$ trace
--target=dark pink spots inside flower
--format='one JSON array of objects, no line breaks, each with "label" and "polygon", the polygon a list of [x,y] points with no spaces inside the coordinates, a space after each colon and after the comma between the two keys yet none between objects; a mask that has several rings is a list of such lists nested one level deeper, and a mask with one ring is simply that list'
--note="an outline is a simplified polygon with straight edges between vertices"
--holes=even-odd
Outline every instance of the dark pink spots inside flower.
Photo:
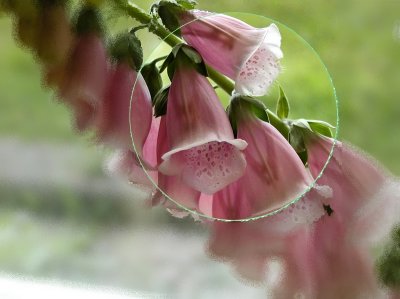
[{"label": "dark pink spots inside flower", "polygon": [[213,194],[239,178],[243,173],[245,166],[245,161],[242,153],[234,146],[226,142],[219,142],[215,141],[204,144],[191,149],[184,152],[185,166],[182,175],[184,181],[195,189],[208,194]]},{"label": "dark pink spots inside flower", "polygon": [[277,77],[280,71],[280,67],[278,63],[278,60],[272,52],[268,48],[268,44],[262,44],[258,50],[244,63],[236,81],[236,91],[241,94],[248,95],[264,95],[272,83]]}]

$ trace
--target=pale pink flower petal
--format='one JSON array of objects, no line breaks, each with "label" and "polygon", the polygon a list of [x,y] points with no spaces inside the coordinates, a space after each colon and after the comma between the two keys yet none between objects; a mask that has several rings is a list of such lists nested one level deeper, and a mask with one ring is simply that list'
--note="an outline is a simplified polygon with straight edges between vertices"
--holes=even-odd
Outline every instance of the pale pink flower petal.
[{"label": "pale pink flower petal", "polygon": [[[157,191],[154,200],[155,203],[161,202],[172,214],[180,218],[184,215],[186,216],[189,214],[176,204],[162,194],[162,192],[166,194],[176,202],[188,209],[197,209],[198,205],[198,200],[200,196],[200,192],[183,183],[180,176],[169,176],[165,175],[161,172],[158,172],[158,188],[163,192]],[[166,151],[169,146],[168,145],[166,117],[165,116],[160,119],[160,126],[157,143],[157,152],[158,162],[161,163],[162,161],[161,155]]]},{"label": "pale pink flower petal", "polygon": [[[141,156],[143,145],[149,133],[152,121],[152,110],[151,97],[145,81],[139,73],[139,75],[125,63],[118,63],[112,71],[104,98],[99,104],[97,110],[94,124],[97,132],[97,139],[101,142],[121,148],[133,149],[132,143],[134,142],[136,150]],[[132,95],[132,107],[130,105]],[[131,116],[131,122],[128,121]],[[131,137],[131,129],[133,137]]]},{"label": "pale pink flower petal", "polygon": [[269,88],[280,72],[279,60],[284,56],[280,48],[281,38],[277,25],[273,24],[265,28],[255,28],[235,18],[221,14],[216,14],[197,10],[194,10],[182,13],[180,21],[183,26],[181,30],[183,38],[202,55],[207,64],[236,81],[236,92],[243,95],[260,96],[266,94]]},{"label": "pale pink flower petal", "polygon": [[[143,150],[140,156],[140,163],[137,153],[130,149],[118,150],[109,160],[107,169],[113,174],[121,176],[128,180],[134,184],[146,187],[150,194],[149,198],[156,188],[155,184],[157,184],[158,174],[156,170],[157,163],[156,158],[157,138],[159,130],[160,120],[154,118],[152,122],[150,131],[143,146]],[[152,180],[149,179],[149,175]]]},{"label": "pale pink flower petal", "polygon": [[103,97],[107,81],[108,63],[105,46],[103,40],[94,33],[84,35],[77,38],[77,41],[69,59],[63,85],[60,91],[60,96],[68,103],[73,103],[77,100],[83,100],[93,104],[98,103]]},{"label": "pale pink flower petal", "polygon": [[[375,161],[368,157],[359,150],[354,148],[347,144],[337,142],[334,149],[333,155],[322,176],[318,181],[319,184],[331,186],[334,199],[328,203],[337,214],[339,218],[343,216],[343,220],[350,220],[356,211],[368,201],[383,185],[387,177],[384,171],[379,167]],[[310,136],[306,139],[308,154],[308,165],[313,176],[317,177],[320,173],[327,160],[333,145],[333,139],[321,136]]]},{"label": "pale pink flower petal", "polygon": [[213,88],[206,78],[189,66],[179,65],[176,70],[169,93],[166,120],[168,143],[168,149],[162,156],[162,162],[159,169],[164,175],[180,175],[185,183],[195,189],[204,193],[212,194],[236,180],[242,175],[246,165],[244,157],[241,152],[247,145],[245,141],[238,139],[234,139],[232,129],[227,116]]},{"label": "pale pink flower petal", "polygon": [[[237,181],[216,194],[213,201],[215,208],[215,216],[221,218],[225,217],[244,218],[264,214],[278,210],[296,199],[305,192],[313,180],[308,173],[299,157],[288,142],[273,126],[250,115],[238,123],[238,137],[248,142],[248,146],[244,151],[246,158],[247,166],[243,176]],[[312,221],[319,218],[324,212],[321,200],[298,202],[300,210],[305,212],[305,217],[311,217]],[[222,210],[228,205],[234,209],[227,213]]]}]

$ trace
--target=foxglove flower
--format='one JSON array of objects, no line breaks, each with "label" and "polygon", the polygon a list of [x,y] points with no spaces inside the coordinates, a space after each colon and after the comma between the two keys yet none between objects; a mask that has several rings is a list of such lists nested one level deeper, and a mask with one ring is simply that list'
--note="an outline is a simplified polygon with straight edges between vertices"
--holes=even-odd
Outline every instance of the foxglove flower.
[{"label": "foxglove flower", "polygon": [[[364,203],[360,201],[369,197],[379,190],[385,182],[387,176],[379,166],[371,159],[366,157],[366,155],[346,144],[337,141],[333,151],[333,155],[326,168],[319,182],[330,186],[336,192],[335,196],[338,200],[332,203],[332,208],[345,217],[345,213],[356,211],[358,207]],[[317,177],[320,173],[328,158],[334,143],[332,139],[322,136],[308,135],[306,139],[308,154],[308,165],[313,176]]]},{"label": "foxglove flower", "polygon": [[[341,297],[358,298],[364,298],[368,295],[372,298],[386,298],[386,292],[378,282],[374,264],[377,250],[388,237],[391,230],[399,223],[400,203],[400,184],[381,168],[376,162],[348,144],[337,142],[332,157],[318,182],[329,185],[332,189],[332,198],[327,202],[333,211],[330,216],[326,215],[316,223],[310,242],[314,244],[313,254],[317,263],[313,266],[316,273],[316,282],[319,294],[333,294],[325,298],[337,298]],[[332,139],[321,136],[307,134],[305,139],[307,147],[309,168],[314,177],[318,176],[327,160],[332,147],[334,143]]]},{"label": "foxglove flower", "polygon": [[276,25],[272,24],[265,28],[255,28],[235,18],[226,15],[213,13],[197,10],[192,10],[180,13],[180,22],[182,35],[186,42],[197,50],[202,56],[207,64],[213,67],[220,72],[234,80],[236,93],[243,95],[261,96],[265,94],[280,72],[279,60],[284,56],[280,48],[281,42],[281,35]]},{"label": "foxglove flower", "polygon": [[[209,251],[213,257],[224,260],[229,261],[238,273],[243,277],[249,280],[257,282],[264,282],[268,275],[274,275],[267,271],[268,263],[276,259],[284,259],[288,257],[288,248],[295,245],[294,240],[295,236],[301,235],[303,230],[311,229],[316,221],[322,217],[324,213],[321,202],[321,195],[313,189],[301,200],[275,215],[253,221],[245,222],[236,222],[228,223],[216,221],[212,223],[211,228],[212,234],[209,243]],[[213,216],[225,219],[242,219],[247,217],[248,206],[242,197],[236,196],[236,182],[213,196]]]},{"label": "foxglove flower", "polygon": [[37,40],[37,54],[41,61],[48,67],[53,67],[60,64],[64,64],[68,58],[75,38],[68,16],[68,13],[64,5],[55,3],[49,3],[42,8],[40,14],[40,21]]},{"label": "foxglove flower", "polygon": [[[235,98],[231,103],[231,112],[237,123],[237,137],[246,141],[248,145],[244,152],[247,162],[247,166],[243,176],[231,186],[216,194],[213,201],[216,205],[227,200],[235,200],[237,206],[244,206],[237,211],[241,214],[235,217],[243,218],[275,211],[294,200],[305,192],[313,180],[305,168],[302,162],[294,150],[284,137],[272,125],[257,118],[251,110],[250,104],[239,98]],[[215,212],[219,213],[217,209]]]},{"label": "foxglove flower", "polygon": [[[239,179],[214,195],[212,201],[212,216],[225,219],[243,219],[277,210],[295,199],[305,191],[312,180],[303,164],[291,146],[277,130],[269,124],[257,118],[243,105],[238,105],[234,113],[237,121],[237,135],[248,142],[248,146],[244,151],[247,162],[247,167],[243,176]],[[268,264],[271,260],[278,258],[285,258],[287,249],[294,237],[298,235],[325,214],[322,203],[323,196],[316,189],[312,189],[298,201],[280,212],[269,217],[249,222],[233,223],[216,222],[212,224],[212,237],[209,244],[209,250],[212,255],[232,263],[234,267],[244,278],[254,281],[260,282],[266,279]],[[235,99],[231,105],[238,103]]]},{"label": "foxglove flower", "polygon": [[[141,156],[142,148],[149,133],[152,121],[152,106],[150,94],[146,84],[141,75],[136,73],[132,68],[125,63],[117,63],[111,72],[108,85],[103,99],[98,105],[95,118],[94,125],[97,132],[97,137],[101,142],[114,145],[119,148],[123,148],[133,150],[132,142],[134,142],[136,150]],[[131,129],[132,130],[133,140],[131,137]],[[132,95],[132,106],[130,106],[131,100]]]},{"label": "foxglove flower", "polygon": [[109,63],[102,35],[102,31],[100,21],[96,11],[91,8],[84,8],[80,13],[76,27],[77,35],[76,42],[72,49],[64,71],[62,75],[62,79],[59,90],[59,95],[62,100],[71,107],[75,114],[78,115],[77,120],[77,129],[82,130],[86,129],[92,124],[96,106],[103,98],[107,86],[109,71]]},{"label": "foxglove flower", "polygon": [[[165,175],[159,171],[158,176],[158,185],[159,189],[166,194],[176,202],[186,208],[196,210],[198,207],[198,201],[200,196],[200,192],[185,184],[180,175],[170,176]],[[184,211],[176,204],[167,198],[158,190],[153,199],[153,205],[161,203],[174,217],[181,218],[187,216],[188,212]],[[166,152],[168,148],[168,142],[166,121],[166,117],[161,117],[160,126],[157,143],[157,153],[158,163],[162,163],[162,154]]]},{"label": "foxglove flower", "polygon": [[244,140],[234,138],[232,129],[227,116],[213,88],[207,79],[196,71],[192,66],[183,61],[177,60],[175,72],[169,92],[166,117],[166,130],[168,149],[162,156],[162,162],[159,169],[164,175],[175,176],[179,175],[184,183],[196,190],[208,194],[212,194],[236,180],[242,175],[247,163],[241,151],[248,145]]},{"label": "foxglove flower", "polygon": [[103,41],[100,37],[93,33],[79,37],[75,46],[69,59],[63,84],[60,93],[61,97],[68,103],[72,105],[77,102],[82,101],[92,104],[96,104],[101,101],[107,84],[108,72],[108,61]]},{"label": "foxglove flower", "polygon": [[131,149],[126,148],[117,150],[109,160],[107,164],[107,167],[110,172],[128,179],[132,183],[139,186],[144,187],[149,194],[149,200],[150,200],[155,189],[154,183],[148,177],[149,175],[156,184],[158,176],[156,171],[157,163],[156,150],[160,124],[159,118],[154,118],[151,124],[151,127],[146,139],[145,143],[141,146],[142,150],[135,152]]}]

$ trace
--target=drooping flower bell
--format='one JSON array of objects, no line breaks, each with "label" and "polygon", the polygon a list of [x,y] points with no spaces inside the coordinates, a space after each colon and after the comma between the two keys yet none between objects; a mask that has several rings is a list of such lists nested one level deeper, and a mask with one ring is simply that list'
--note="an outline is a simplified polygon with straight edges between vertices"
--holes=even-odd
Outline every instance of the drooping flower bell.
[{"label": "drooping flower bell", "polygon": [[[274,127],[256,116],[266,117],[264,107],[253,99],[243,98],[233,98],[229,109],[231,119],[237,131],[237,136],[247,141],[248,146],[244,151],[247,163],[247,167],[244,174],[241,178],[215,194],[212,199],[212,216],[224,219],[243,219],[276,211],[289,203],[306,191],[312,180],[301,160],[288,142]],[[212,236],[209,243],[209,250],[212,256],[229,261],[241,276],[251,281],[264,282],[267,276],[273,276],[273,270],[269,271],[267,266],[276,259],[285,259],[288,255],[287,249],[293,241],[325,214],[322,202],[323,197],[317,190],[313,189],[296,202],[278,213],[265,218],[247,222],[226,223],[217,221],[211,224]]]},{"label": "drooping flower bell", "polygon": [[246,142],[240,139],[235,139],[227,115],[214,90],[207,78],[198,72],[190,56],[201,64],[201,58],[194,50],[187,46],[182,46],[175,50],[175,60],[170,66],[175,68],[168,97],[166,116],[166,127],[168,142],[168,151],[162,155],[162,162],[159,169],[164,175],[179,175],[184,183],[198,191],[208,194],[214,193],[241,177],[246,166],[245,158],[241,151],[247,146]]},{"label": "drooping flower bell", "polygon": [[108,171],[114,174],[122,177],[126,179],[131,183],[139,187],[143,190],[148,193],[148,200],[151,201],[154,192],[156,188],[155,185],[158,181],[157,162],[157,146],[160,127],[160,118],[153,118],[149,132],[143,145],[135,141],[136,152],[130,148],[117,149],[108,161],[107,166]]},{"label": "drooping flower bell", "polygon": [[119,35],[112,41],[110,50],[113,62],[105,92],[103,99],[97,104],[95,114],[94,127],[97,133],[97,139],[102,142],[120,148],[129,149],[134,151],[132,143],[134,142],[136,151],[141,155],[144,143],[149,133],[152,121],[152,106],[151,97],[147,86],[141,75],[137,73],[141,66],[141,60],[134,59],[142,54],[129,49],[140,49],[134,45],[141,42],[131,33],[125,33]]},{"label": "drooping flower bell", "polygon": [[[188,212],[184,211],[178,204],[188,209],[197,210],[198,208],[198,201],[200,196],[200,192],[185,184],[181,175],[166,175],[159,171],[158,176],[158,189],[153,199],[153,205],[161,203],[170,213],[176,217],[181,218],[188,215]],[[167,132],[166,117],[162,115],[160,122],[157,144],[157,155],[158,163],[162,164],[162,156],[168,149],[168,139]],[[165,193],[168,197],[173,199],[177,204],[173,203],[170,199],[166,198],[163,193]]]},{"label": "drooping flower bell", "polygon": [[[333,146],[333,155],[317,183],[328,185],[332,191],[332,197],[323,203],[329,206],[330,212],[318,221],[309,237],[311,256],[314,256],[314,261],[308,265],[309,270],[314,273],[315,296],[323,296],[327,298],[364,298],[368,295],[372,298],[386,298],[386,291],[380,283],[374,265],[377,251],[388,237],[391,230],[400,222],[398,216],[400,212],[400,184],[386,172],[372,159],[357,149],[348,144],[337,141],[335,145],[333,139],[305,131],[304,138],[308,153],[308,163],[310,171],[315,178],[319,175],[327,160]],[[292,266],[297,267],[301,262],[300,258],[292,261]]]},{"label": "drooping flower bell", "polygon": [[97,141],[122,149],[116,153],[109,164],[109,168],[112,172],[121,174],[128,178],[130,182],[148,188],[152,194],[154,186],[148,176],[157,181],[156,171],[157,161],[156,151],[160,120],[153,117],[153,112],[151,96],[148,88],[141,74],[138,72],[142,64],[142,51],[140,42],[133,32],[128,32],[117,35],[110,44],[110,52],[113,63],[110,73],[109,80],[103,100],[96,106],[95,118],[93,126],[97,134]]},{"label": "drooping flower bell", "polygon": [[218,71],[229,77],[235,81],[235,91],[240,95],[261,96],[266,94],[269,88],[279,74],[281,69],[278,61],[284,56],[280,48],[281,42],[281,36],[277,26],[273,24],[265,28],[256,28],[235,18],[222,14],[217,14],[198,10],[180,11],[177,17],[181,26],[180,30],[185,41],[199,52],[207,63]]},{"label": "drooping flower bell", "polygon": [[41,61],[48,67],[55,67],[62,64],[65,64],[69,56],[71,49],[74,44],[74,39],[75,37],[70,22],[66,5],[63,1],[42,1],[40,13],[40,27],[38,33],[38,45],[37,54]]},{"label": "drooping flower bell", "polygon": [[322,176],[318,183],[330,186],[333,191],[335,200],[331,201],[330,205],[333,211],[337,212],[337,216],[343,218],[344,221],[350,219],[358,209],[366,203],[384,184],[387,176],[381,168],[377,165],[375,161],[369,158],[363,153],[348,145],[337,141],[334,146],[334,139],[315,134],[306,131],[304,137],[308,153],[308,163],[311,174],[315,177],[319,175],[325,164],[329,156],[330,152],[333,147],[333,154]]},{"label": "drooping flower bell", "polygon": [[[237,209],[238,215],[230,215],[236,218],[245,218],[278,210],[304,193],[313,181],[299,157],[288,142],[277,129],[267,122],[260,119],[255,115],[255,108],[267,120],[263,106],[254,100],[243,97],[236,97],[231,102],[230,109],[230,117],[235,123],[237,131],[237,137],[246,141],[249,146],[243,151],[246,157],[247,165],[244,175],[227,189],[235,189],[230,191],[224,190],[214,196],[214,203],[216,208],[225,201],[234,201],[237,207],[244,206]],[[219,207],[215,211],[217,217],[224,214]],[[317,202],[318,208],[319,212],[323,205]]]},{"label": "drooping flower bell", "polygon": [[102,35],[102,27],[100,18],[97,11],[91,7],[84,7],[80,13],[77,20],[76,29],[78,36],[75,46],[73,48],[67,64],[62,72],[62,77],[59,90],[60,98],[71,107],[74,112],[76,119],[76,128],[79,130],[85,130],[92,124],[95,107],[103,98],[107,84],[109,63]]}]

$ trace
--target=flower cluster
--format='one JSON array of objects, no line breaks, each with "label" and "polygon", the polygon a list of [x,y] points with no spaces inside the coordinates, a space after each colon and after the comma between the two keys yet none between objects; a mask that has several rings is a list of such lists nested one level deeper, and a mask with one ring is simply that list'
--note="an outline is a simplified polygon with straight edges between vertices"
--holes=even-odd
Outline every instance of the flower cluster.
[{"label": "flower cluster", "polygon": [[[230,262],[241,275],[249,280],[266,283],[273,298],[379,298],[400,296],[397,288],[385,289],[379,284],[375,271],[373,249],[382,242],[396,224],[400,207],[399,184],[363,154],[345,144],[333,141],[329,125],[321,121],[289,120],[289,104],[282,89],[280,94],[277,116],[255,98],[266,94],[281,72],[281,36],[278,28],[274,23],[265,28],[255,28],[233,17],[193,9],[192,1],[161,1],[153,7],[159,17],[147,16],[153,32],[169,32],[158,22],[184,39],[175,45],[168,57],[158,59],[142,67],[142,49],[134,29],[115,36],[106,48],[104,24],[95,5],[84,5],[71,23],[67,16],[66,1],[31,1],[25,6],[21,1],[5,2],[5,7],[14,13],[17,37],[21,44],[32,49],[42,64],[44,83],[55,89],[59,99],[73,111],[77,131],[94,131],[96,142],[112,147],[116,152],[109,162],[109,169],[146,190],[152,205],[161,204],[177,217],[189,216],[189,210],[207,216],[203,223],[211,228],[209,251],[212,256]],[[234,81],[230,103],[227,109],[223,107],[211,82],[210,71],[219,73]],[[166,69],[171,84],[164,86],[161,74]],[[250,222],[238,222],[252,217],[263,218]],[[212,217],[234,222],[211,221]],[[266,218],[260,216],[274,214]]]}]

